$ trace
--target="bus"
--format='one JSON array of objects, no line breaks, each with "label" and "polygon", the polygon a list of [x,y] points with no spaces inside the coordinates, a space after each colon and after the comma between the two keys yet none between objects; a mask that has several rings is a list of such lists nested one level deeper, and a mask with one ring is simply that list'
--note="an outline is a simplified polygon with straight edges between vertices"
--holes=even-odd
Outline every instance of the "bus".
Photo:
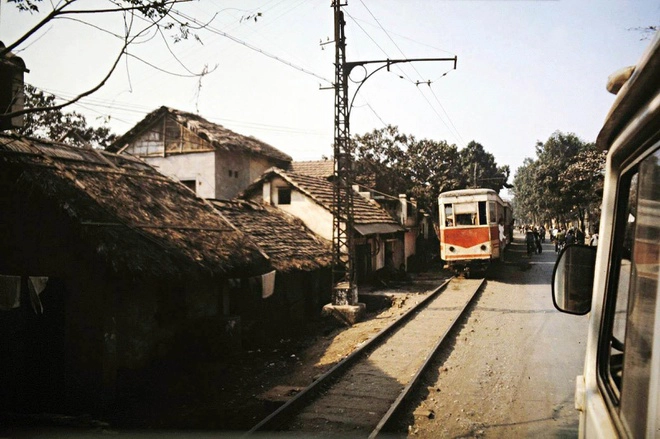
[{"label": "bus", "polygon": [[439,195],[439,221],[440,255],[447,267],[468,277],[473,272],[480,272],[485,271],[493,260],[500,260],[503,256],[504,248],[511,236],[511,231],[505,240],[506,231],[510,226],[510,222],[512,218],[510,204],[504,202],[494,190],[482,188],[446,191]]},{"label": "bus", "polygon": [[660,438],[660,169],[660,31],[654,40],[635,67],[624,69],[609,78],[608,90],[618,95],[597,138],[597,146],[607,151],[598,246],[570,245],[561,252],[554,268],[552,282],[553,305],[559,310],[570,314],[587,315],[589,320],[583,374],[577,377],[575,402],[580,418],[579,436],[583,438],[600,437]]}]

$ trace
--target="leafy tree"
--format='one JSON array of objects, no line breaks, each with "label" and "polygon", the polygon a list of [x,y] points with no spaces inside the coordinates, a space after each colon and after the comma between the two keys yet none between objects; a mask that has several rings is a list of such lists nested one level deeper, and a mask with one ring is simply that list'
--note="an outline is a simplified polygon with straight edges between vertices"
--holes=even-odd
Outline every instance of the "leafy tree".
[{"label": "leafy tree", "polygon": [[489,188],[499,192],[504,187],[512,187],[507,183],[510,173],[510,169],[508,165],[498,167],[492,154],[486,151],[482,145],[472,140],[465,148],[460,151],[460,160],[464,178],[462,185],[466,187],[472,187]]},{"label": "leafy tree", "polygon": [[[105,34],[115,36],[120,42],[120,46],[116,53],[111,56],[106,72],[100,75],[97,84],[66,101],[57,103],[52,102],[49,107],[27,107],[22,110],[0,113],[0,120],[4,120],[25,114],[60,109],[72,104],[100,89],[114,73],[122,59],[129,57],[148,64],[131,52],[130,47],[155,37],[159,37],[190,77],[200,78],[210,72],[207,66],[199,73],[192,72],[176,58],[170,45],[170,41],[177,42],[191,37],[201,42],[198,31],[207,28],[208,24],[201,23],[179,11],[176,7],[189,0],[102,0],[95,2],[72,0],[53,2],[43,2],[43,0],[6,0],[20,11],[26,13],[43,15],[42,19],[33,27],[29,29],[15,41],[0,49],[0,62],[7,58],[12,51],[16,51],[38,39],[45,28],[69,20],[85,24]],[[114,29],[105,28],[92,20],[92,16],[113,15],[123,19],[123,29],[118,32]],[[45,3],[49,8],[48,13],[40,10]]]},{"label": "leafy tree", "polygon": [[586,215],[595,216],[599,216],[603,192],[604,178],[603,172],[605,167],[606,157],[606,151],[598,151],[594,143],[587,144],[576,156],[575,159],[561,175],[559,178],[568,184],[565,195],[567,199],[567,204],[572,206],[572,211],[577,214],[582,229],[584,229],[584,221]]},{"label": "leafy tree", "polygon": [[525,223],[538,223],[543,221],[544,214],[538,210],[539,202],[540,195],[536,189],[535,179],[538,162],[530,158],[526,158],[522,166],[517,169],[514,178],[512,192],[514,196],[515,208],[514,210],[517,218]]},{"label": "leafy tree", "polygon": [[562,219],[567,217],[573,209],[571,197],[566,195],[566,190],[571,187],[569,182],[564,181],[561,177],[562,172],[566,170],[575,160],[577,155],[585,145],[575,134],[570,133],[566,134],[557,131],[544,143],[537,142],[536,150],[538,161],[535,182],[538,193],[537,202],[539,203],[537,207],[540,212],[551,217]]},{"label": "leafy tree", "polygon": [[375,189],[381,192],[392,194],[405,193],[408,186],[405,175],[401,175],[402,164],[405,160],[405,153],[413,139],[403,134],[399,133],[398,128],[391,125],[381,129],[377,129],[363,135],[355,135],[350,143],[353,151],[355,176],[354,181],[358,184]]},{"label": "leafy tree", "polygon": [[596,150],[594,143],[585,143],[574,134],[556,131],[545,143],[538,142],[536,146],[536,159],[526,159],[523,165],[518,169],[514,178],[513,191],[515,197],[518,216],[528,222],[547,222],[553,218],[561,222],[574,218],[578,219],[583,229],[585,216],[597,214],[602,196],[603,172],[605,161],[605,154]]},{"label": "leafy tree", "polygon": [[397,127],[389,126],[363,135],[355,135],[352,140],[355,163],[356,183],[390,194],[404,193],[417,199],[419,204],[432,211],[441,192],[468,187],[470,180],[466,167],[473,169],[472,163],[477,163],[478,177],[490,183],[481,187],[491,187],[498,191],[504,186],[509,175],[508,166],[498,167],[492,155],[484,150],[483,146],[473,141],[463,150],[459,151],[455,145],[451,145],[446,142],[427,139],[417,140],[413,135],[400,134]]},{"label": "leafy tree", "polygon": [[[61,141],[76,146],[85,147],[89,146],[103,148],[113,141],[116,137],[107,126],[103,125],[96,128],[88,126],[85,116],[75,112],[66,112],[56,109],[37,113],[35,112],[26,114],[23,127],[16,130],[19,134],[39,138]],[[25,102],[27,106],[32,107],[48,108],[57,106],[55,96],[45,93],[30,85],[25,85]]]},{"label": "leafy tree", "polygon": [[464,179],[461,170],[459,153],[455,145],[450,145],[446,142],[423,139],[412,143],[407,150],[408,160],[403,169],[410,186],[407,193],[416,198],[420,204],[429,208],[437,203],[437,198],[441,192],[461,188]]}]

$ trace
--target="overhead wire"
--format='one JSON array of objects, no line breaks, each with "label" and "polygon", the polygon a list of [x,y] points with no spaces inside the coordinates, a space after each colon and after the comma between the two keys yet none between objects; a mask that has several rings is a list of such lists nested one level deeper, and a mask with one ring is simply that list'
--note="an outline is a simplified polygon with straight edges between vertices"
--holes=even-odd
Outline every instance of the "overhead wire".
[{"label": "overhead wire", "polygon": [[[125,103],[118,105],[113,101],[109,101],[97,98],[85,99],[84,104],[75,103],[74,105],[93,111],[102,116],[110,117],[114,119],[128,124],[135,125],[138,120],[133,121],[133,122],[112,116],[93,109],[93,107],[98,107],[105,108],[143,115],[154,110],[153,108]],[[205,115],[204,118],[215,123],[230,123],[234,126],[240,126],[258,129],[265,131],[295,134],[323,135],[326,133],[318,131],[302,129],[291,127],[251,122],[219,117],[211,115],[209,116]],[[59,94],[51,90],[43,89],[35,86],[35,88],[44,92],[52,95],[61,100],[67,100],[66,93]]]},{"label": "overhead wire", "polygon": [[[440,120],[450,132],[465,147],[465,143],[459,133],[446,110],[444,108],[437,96],[430,87],[432,81],[414,81],[401,69],[400,69],[409,81],[416,85],[419,92]],[[451,125],[450,127],[431,102],[418,87],[419,85],[424,83],[428,84],[431,91],[437,102]],[[363,0],[359,1],[367,11],[403,57],[407,58],[403,51],[364,2]],[[350,18],[364,31],[373,42],[374,40],[358,22],[352,17]],[[410,65],[421,79],[422,76],[414,65]],[[380,45],[376,43],[377,47],[387,55]],[[446,75],[445,72],[440,78]]]},{"label": "overhead wire", "polygon": [[[249,49],[304,73],[310,75],[327,83],[332,84],[333,82],[324,77],[302,67],[296,65],[280,57],[261,49],[226,32],[220,30],[210,25],[204,28],[210,32],[228,39],[246,47]],[[182,12],[178,11],[172,11],[173,14],[196,24],[201,24],[197,19]]]},{"label": "overhead wire", "polygon": [[[327,83],[332,84],[330,80],[309,70],[303,68],[265,51],[253,45],[209,25],[205,28],[214,34],[231,40],[261,54],[277,61],[306,74],[310,75]],[[110,101],[91,98],[86,98],[84,106],[82,103],[77,106],[101,114],[99,110],[92,110],[90,106],[135,113],[153,110],[137,106],[133,108],[126,104],[118,105],[114,100]],[[301,130],[288,127],[260,124],[254,124],[249,122],[239,121],[231,121],[246,126],[259,127],[273,131],[296,133],[302,133],[321,134],[306,130]],[[165,70],[131,53],[127,53],[127,57],[133,58],[155,69],[171,75],[185,77],[190,77],[190,75],[184,75]],[[202,23],[198,20],[186,14],[173,11],[176,15],[197,25],[205,25],[208,23]],[[303,0],[279,15],[280,17],[287,14],[296,7],[304,3],[307,0]],[[50,91],[43,89],[44,91],[64,99],[66,93]],[[129,122],[118,117],[114,117],[114,119],[127,123]],[[282,0],[275,5],[276,6],[284,2],[284,0]],[[112,115],[105,114],[105,116],[113,117]],[[181,64],[180,59],[176,60]]]}]

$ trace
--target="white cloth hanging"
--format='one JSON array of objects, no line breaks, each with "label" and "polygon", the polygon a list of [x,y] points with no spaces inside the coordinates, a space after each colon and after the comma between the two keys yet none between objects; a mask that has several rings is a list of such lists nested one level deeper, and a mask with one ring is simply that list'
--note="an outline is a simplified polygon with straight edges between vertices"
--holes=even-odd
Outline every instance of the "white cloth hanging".
[{"label": "white cloth hanging", "polygon": [[275,277],[276,270],[265,274],[261,276],[262,280],[262,298],[268,298],[274,293]]},{"label": "white cloth hanging", "polygon": [[20,276],[0,275],[0,310],[8,310],[19,307],[20,305],[21,277]]},{"label": "white cloth hanging", "polygon": [[44,276],[30,276],[28,279],[28,287],[30,294],[30,298],[33,309],[36,314],[43,314],[43,306],[39,297],[46,287],[48,281],[48,277]]}]

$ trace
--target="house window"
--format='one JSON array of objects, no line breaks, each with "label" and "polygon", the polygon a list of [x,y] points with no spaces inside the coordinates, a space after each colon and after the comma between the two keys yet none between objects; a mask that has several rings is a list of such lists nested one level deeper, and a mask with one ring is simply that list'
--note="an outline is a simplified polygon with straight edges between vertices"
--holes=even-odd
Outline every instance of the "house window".
[{"label": "house window", "polygon": [[181,180],[182,185],[183,184],[194,192],[196,192],[196,180]]},{"label": "house window", "polygon": [[278,204],[285,205],[291,204],[291,189],[289,188],[278,188]]}]

